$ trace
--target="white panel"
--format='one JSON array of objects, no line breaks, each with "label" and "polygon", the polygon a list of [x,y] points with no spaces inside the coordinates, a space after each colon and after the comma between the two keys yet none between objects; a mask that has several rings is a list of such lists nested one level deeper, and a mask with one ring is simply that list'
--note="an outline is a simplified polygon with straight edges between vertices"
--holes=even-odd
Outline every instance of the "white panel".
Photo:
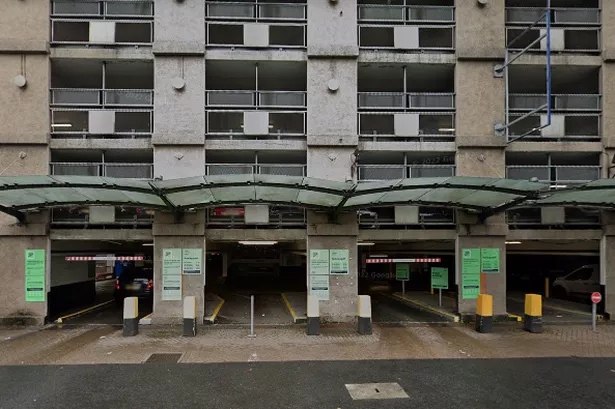
[{"label": "white panel", "polygon": [[412,225],[419,224],[419,206],[395,206],[394,210],[395,214],[395,224],[402,225]]},{"label": "white panel", "polygon": [[[541,130],[541,135],[547,137],[565,137],[565,115],[557,115],[551,114],[551,125],[546,127]],[[543,114],[541,117],[541,126],[547,125],[548,120],[547,115]]]},{"label": "white panel", "polygon": [[371,318],[371,299],[369,295],[359,295],[358,298],[358,309],[359,317],[366,318]]},{"label": "white panel", "polygon": [[[564,33],[565,33],[564,29],[558,28],[551,28],[551,51],[560,51],[564,50],[565,46]],[[547,39],[546,37],[541,40],[540,45],[541,50],[547,50]],[[540,29],[540,35],[541,37],[546,34],[546,29]]]},{"label": "white panel", "polygon": [[110,134],[114,133],[115,129],[115,112],[106,110],[93,110],[88,112],[88,129],[89,133],[94,134]]},{"label": "white panel", "polygon": [[419,114],[405,113],[394,114],[394,131],[396,136],[408,137],[413,136],[419,136]]},{"label": "white panel", "polygon": [[312,295],[308,295],[307,298],[307,317],[318,317],[320,316],[319,311],[319,301],[318,297]]},{"label": "white panel", "polygon": [[559,225],[565,223],[565,207],[541,207],[541,223],[545,225]]},{"label": "white panel", "polygon": [[89,209],[89,224],[98,224],[115,223],[115,206],[90,206]]},{"label": "white panel", "polygon": [[243,27],[244,43],[245,46],[254,47],[265,47],[269,46],[269,27],[267,24],[251,23],[245,23]]},{"label": "white panel", "polygon": [[394,29],[394,48],[399,49],[419,49],[419,27],[409,26],[395,26]]},{"label": "white panel", "polygon": [[249,111],[244,113],[244,134],[249,135],[267,135],[269,132],[269,113],[260,111]]},{"label": "white panel", "polygon": [[184,296],[183,311],[183,318],[186,319],[195,319],[196,317],[196,297],[194,296],[186,296],[185,298]]},{"label": "white panel", "polygon": [[89,42],[99,44],[113,44],[115,41],[115,22],[97,21],[93,21],[89,23]]},{"label": "white panel", "polygon": [[244,224],[269,224],[269,209],[268,205],[246,205],[244,215]]}]

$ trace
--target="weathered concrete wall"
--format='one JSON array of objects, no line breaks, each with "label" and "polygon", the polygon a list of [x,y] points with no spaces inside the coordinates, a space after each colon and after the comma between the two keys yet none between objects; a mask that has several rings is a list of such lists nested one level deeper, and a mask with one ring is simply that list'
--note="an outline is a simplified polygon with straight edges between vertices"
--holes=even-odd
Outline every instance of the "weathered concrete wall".
[{"label": "weathered concrete wall", "polygon": [[[153,144],[204,144],[205,124],[205,60],[201,57],[156,57],[155,62],[155,108]],[[181,90],[174,89],[172,85],[175,78],[183,78],[186,86]]]},{"label": "weathered concrete wall", "polygon": [[458,58],[477,59],[499,59],[504,57],[505,43],[505,0],[490,0],[486,6],[480,7],[476,1],[470,0],[456,1],[456,49]]},{"label": "weathered concrete wall", "polygon": [[611,23],[615,20],[615,2],[604,0],[600,3],[601,11],[601,16],[602,24],[600,41],[602,46],[602,56],[605,60],[610,61],[615,60],[615,24]]},{"label": "weathered concrete wall", "polygon": [[[604,146],[615,148],[615,109],[606,109],[615,105],[615,63],[611,62],[607,62],[602,65],[601,74],[602,84],[601,82],[602,105],[604,108],[602,112],[602,134]],[[613,51],[615,58],[615,47]],[[615,23],[612,28],[615,30]]]},{"label": "weathered concrete wall", "polygon": [[[0,37],[0,51],[46,52],[48,48],[50,29],[50,2],[39,0],[30,0],[26,1],[4,1],[0,2],[0,27],[2,30]],[[0,63],[0,67],[4,64]]]},{"label": "weathered concrete wall", "polygon": [[[48,240],[46,236],[23,236],[0,236],[0,252],[2,256],[3,264],[0,275],[2,282],[0,289],[0,324],[15,324],[38,325],[43,324],[47,311],[47,302],[25,302],[25,249],[45,249],[49,253]],[[50,276],[49,257],[47,257],[46,268],[46,285],[48,293],[50,286]]]},{"label": "weathered concrete wall", "polygon": [[153,49],[154,53],[185,54],[204,54],[205,50],[205,8],[202,1],[190,2],[162,1],[155,4],[156,10],[154,31],[155,33],[155,39]]},{"label": "weathered concrete wall", "polygon": [[[3,126],[0,130],[0,144],[16,143],[21,144],[44,144],[48,143],[49,125],[49,63],[46,55],[0,55],[0,122]],[[25,75],[27,82],[26,87],[20,88],[14,84],[14,78],[19,75]],[[16,4],[23,2],[9,2]]]},{"label": "weathered concrete wall", "polygon": [[615,317],[615,236],[611,235],[604,235],[601,242],[600,260],[601,268],[601,282],[604,286],[604,310],[611,318]]},{"label": "weathered concrete wall", "polygon": [[327,1],[311,1],[307,8],[309,25],[308,26],[308,56],[358,56],[357,4],[357,0],[351,0],[334,3]]},{"label": "weathered concrete wall", "polygon": [[154,149],[154,176],[157,177],[163,176],[164,180],[194,176],[201,176],[205,174],[205,152],[202,146],[193,146],[182,145],[178,146],[156,146]]}]

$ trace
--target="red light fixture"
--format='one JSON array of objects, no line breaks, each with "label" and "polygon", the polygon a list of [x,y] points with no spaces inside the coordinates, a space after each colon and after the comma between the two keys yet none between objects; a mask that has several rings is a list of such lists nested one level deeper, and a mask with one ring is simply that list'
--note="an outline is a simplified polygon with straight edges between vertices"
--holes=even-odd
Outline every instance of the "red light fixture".
[{"label": "red light fixture", "polygon": [[150,279],[147,286],[147,290],[151,290],[153,286],[153,281],[154,280]]},{"label": "red light fixture", "polygon": [[116,279],[115,284],[115,288],[116,290],[120,290],[120,288],[119,279]]}]

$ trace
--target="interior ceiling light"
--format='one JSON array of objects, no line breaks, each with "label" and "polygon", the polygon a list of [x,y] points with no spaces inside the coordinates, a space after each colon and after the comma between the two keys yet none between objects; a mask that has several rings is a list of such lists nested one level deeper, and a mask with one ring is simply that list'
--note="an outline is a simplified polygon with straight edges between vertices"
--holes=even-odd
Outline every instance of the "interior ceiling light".
[{"label": "interior ceiling light", "polygon": [[52,124],[51,126],[55,128],[71,128],[73,125],[69,123],[58,123],[56,124]]},{"label": "interior ceiling light", "polygon": [[455,132],[456,129],[454,128],[439,128],[438,131],[441,132]]},{"label": "interior ceiling light", "polygon": [[370,258],[386,258],[389,256],[385,254],[375,254],[373,255],[369,255]]},{"label": "interior ceiling light", "polygon": [[154,245],[154,243],[143,243],[142,246],[149,247],[155,246]]},{"label": "interior ceiling light", "polygon": [[249,245],[247,246],[253,245],[251,246],[268,245],[273,245],[278,244],[278,241],[240,241],[237,243],[244,245]]},{"label": "interior ceiling light", "polygon": [[357,245],[360,246],[372,246],[376,244],[373,242],[358,242]]},{"label": "interior ceiling light", "polygon": [[510,245],[515,245],[522,244],[522,242],[520,241],[506,241],[505,244]]}]

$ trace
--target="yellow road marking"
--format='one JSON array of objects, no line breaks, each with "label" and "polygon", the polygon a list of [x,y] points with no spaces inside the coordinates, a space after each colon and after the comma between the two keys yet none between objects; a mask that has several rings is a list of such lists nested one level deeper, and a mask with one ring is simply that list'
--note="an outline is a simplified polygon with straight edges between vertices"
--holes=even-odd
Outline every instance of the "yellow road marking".
[{"label": "yellow road marking", "polygon": [[207,321],[214,322],[216,318],[223,306],[225,302],[225,300],[218,296],[214,294],[214,296],[218,298],[220,301],[218,305],[214,311],[211,316],[207,317],[206,318]]},{"label": "yellow road marking", "polygon": [[444,315],[453,319],[454,322],[459,322],[459,316],[453,314],[446,311],[440,310],[423,303],[397,294],[393,294],[392,296],[399,299],[416,305],[423,308],[441,315]]},{"label": "yellow road marking", "polygon": [[[569,309],[550,305],[546,306],[547,305],[543,304],[543,309],[548,309],[576,314],[588,316],[589,316],[593,315],[589,312],[582,311]],[[521,303],[523,303],[526,301],[508,297],[510,300]],[[603,319],[603,315],[597,314],[597,319]]]},{"label": "yellow road marking", "polygon": [[101,307],[109,304],[114,302],[116,300],[110,300],[103,303],[87,308],[77,312],[60,317],[54,322],[58,323],[61,323],[63,320],[71,318],[85,313]]},{"label": "yellow road marking", "polygon": [[297,317],[298,318],[296,313],[292,307],[289,301],[284,293],[281,293],[282,298],[292,317],[295,323],[297,321]]},{"label": "yellow road marking", "polygon": [[521,316],[514,314],[508,313],[508,316],[513,318],[516,319],[517,322],[519,322],[523,321],[523,318]]}]

